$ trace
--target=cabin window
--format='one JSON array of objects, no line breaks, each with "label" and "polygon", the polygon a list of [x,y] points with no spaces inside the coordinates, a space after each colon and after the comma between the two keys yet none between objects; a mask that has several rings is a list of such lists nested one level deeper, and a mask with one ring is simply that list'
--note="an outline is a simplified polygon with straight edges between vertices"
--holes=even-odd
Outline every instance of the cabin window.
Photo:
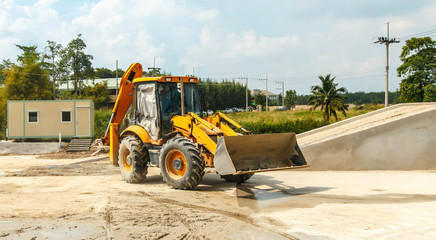
[{"label": "cabin window", "polygon": [[38,123],[39,118],[39,114],[38,111],[28,111],[28,123]]},{"label": "cabin window", "polygon": [[72,121],[72,112],[70,111],[61,111],[61,122],[64,123],[71,123]]}]

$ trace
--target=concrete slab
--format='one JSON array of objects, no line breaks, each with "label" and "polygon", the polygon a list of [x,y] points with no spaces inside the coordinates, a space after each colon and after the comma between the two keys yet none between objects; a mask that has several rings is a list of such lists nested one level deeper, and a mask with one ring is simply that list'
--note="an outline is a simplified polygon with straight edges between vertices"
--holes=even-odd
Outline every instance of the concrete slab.
[{"label": "concrete slab", "polygon": [[298,142],[308,163],[312,165],[312,170],[415,170],[436,169],[436,103],[414,103],[410,104],[400,104],[355,117],[305,133],[297,135]]},{"label": "concrete slab", "polygon": [[203,180],[194,192],[170,189],[160,175],[159,169],[149,167],[146,182],[138,184],[129,184],[122,180],[118,168],[108,164],[108,159],[89,158],[85,159],[43,159],[34,155],[0,156],[0,239],[197,239],[272,239],[331,240],[354,239],[358,240],[375,239],[436,239],[436,171],[281,171],[256,174],[245,183],[239,184],[224,181],[218,174],[205,174]]},{"label": "concrete slab", "polygon": [[60,151],[59,144],[58,142],[22,142],[4,141],[0,141],[0,154],[41,154],[46,153],[59,152]]}]

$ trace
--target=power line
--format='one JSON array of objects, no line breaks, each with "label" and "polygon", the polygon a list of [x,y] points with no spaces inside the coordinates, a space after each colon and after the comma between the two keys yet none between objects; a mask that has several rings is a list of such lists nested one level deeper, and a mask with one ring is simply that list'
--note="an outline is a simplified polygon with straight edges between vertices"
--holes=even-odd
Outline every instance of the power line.
[{"label": "power line", "polygon": [[428,35],[432,35],[436,34],[436,29],[431,29],[433,30],[430,30],[418,33],[408,35],[400,37],[399,39],[402,39],[416,37],[420,37]]}]

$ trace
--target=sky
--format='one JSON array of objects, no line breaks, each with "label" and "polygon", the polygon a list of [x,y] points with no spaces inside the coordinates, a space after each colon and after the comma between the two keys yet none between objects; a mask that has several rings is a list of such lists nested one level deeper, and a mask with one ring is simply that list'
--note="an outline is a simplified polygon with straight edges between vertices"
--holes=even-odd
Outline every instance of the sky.
[{"label": "sky", "polygon": [[29,1],[25,0],[0,0],[0,60],[9,59],[15,62],[20,51],[15,45],[35,45],[43,52],[48,40],[66,45],[80,33],[87,46],[85,53],[93,55],[93,67],[104,67],[115,70],[116,59],[120,68],[127,69],[131,63],[140,62],[145,69],[154,65],[173,75],[193,75],[218,81],[226,79],[246,84],[241,78],[248,78],[248,88],[253,89],[265,89],[267,84],[269,91],[280,94],[283,81],[285,90],[295,89],[298,94],[309,94],[311,86],[319,84],[318,76],[332,74],[340,87],[344,87],[350,92],[385,91],[386,46],[374,43],[378,37],[387,37],[387,22],[389,22],[390,37],[399,39],[400,43],[391,44],[389,50],[389,91],[398,90],[401,79],[397,77],[396,68],[401,65],[399,56],[406,40],[412,37],[429,36],[436,39],[436,0],[411,1],[407,0],[310,0],[306,1],[284,0],[222,0],[218,1],[206,0],[93,0],[58,1],[54,0]]}]

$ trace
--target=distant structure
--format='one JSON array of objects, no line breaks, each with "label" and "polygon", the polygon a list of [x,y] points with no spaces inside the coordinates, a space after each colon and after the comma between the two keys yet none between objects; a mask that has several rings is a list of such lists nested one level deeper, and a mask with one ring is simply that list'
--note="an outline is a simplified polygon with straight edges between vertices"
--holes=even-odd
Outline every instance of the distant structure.
[{"label": "distant structure", "polygon": [[[86,86],[91,86],[91,88],[94,84],[101,83],[102,83],[106,81],[108,84],[108,88],[110,92],[111,97],[111,101],[110,103],[112,108],[115,103],[117,96],[119,86],[117,86],[118,81],[117,78],[104,78],[102,79],[97,79],[91,80],[93,79],[87,79],[83,80],[83,84]],[[59,85],[59,90],[62,91],[67,91],[67,85],[66,83]],[[69,90],[72,91],[73,89],[72,90],[71,86]]]},{"label": "distant structure", "polygon": [[268,100],[273,101],[278,101],[279,99],[279,95],[272,92],[271,92],[264,90],[256,89],[252,89],[251,91],[251,95],[255,95],[259,93],[265,95],[267,95],[268,92]]},{"label": "distant structure", "polygon": [[64,137],[68,138],[83,137],[92,137],[94,133],[94,105],[92,100],[45,100],[23,101],[7,101],[7,139],[14,139],[37,138],[53,138]]}]

